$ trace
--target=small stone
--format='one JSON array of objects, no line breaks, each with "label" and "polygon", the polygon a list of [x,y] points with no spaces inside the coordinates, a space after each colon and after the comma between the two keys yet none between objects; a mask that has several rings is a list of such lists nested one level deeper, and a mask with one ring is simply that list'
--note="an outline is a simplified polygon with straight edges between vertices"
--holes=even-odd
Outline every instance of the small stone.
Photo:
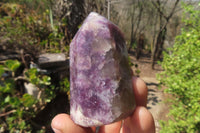
[{"label": "small stone", "polygon": [[75,123],[85,127],[95,126],[99,126],[112,123],[120,120],[125,118],[133,113],[135,106],[135,102],[132,83],[132,71],[129,65],[128,60],[128,55],[126,47],[124,38],[118,27],[99,14],[94,12],[90,13],[73,39],[70,45],[70,114],[71,118]]},{"label": "small stone", "polygon": [[67,65],[65,54],[61,53],[47,53],[39,55],[38,63],[39,67],[43,69],[54,68],[65,66]]},{"label": "small stone", "polygon": [[37,86],[31,83],[29,83],[25,82],[24,85],[25,89],[25,93],[29,93],[27,94],[34,96],[36,98],[37,98],[40,90],[39,89]]}]

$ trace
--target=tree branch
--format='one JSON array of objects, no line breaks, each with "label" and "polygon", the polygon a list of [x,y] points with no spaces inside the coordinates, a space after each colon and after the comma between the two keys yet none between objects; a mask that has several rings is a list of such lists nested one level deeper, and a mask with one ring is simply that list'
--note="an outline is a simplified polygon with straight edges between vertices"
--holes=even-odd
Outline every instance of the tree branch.
[{"label": "tree branch", "polygon": [[160,8],[160,4],[159,0],[158,0],[156,4],[153,0],[152,3],[155,8],[156,8],[160,15],[161,14],[166,20],[167,18],[167,16],[162,12]]},{"label": "tree branch", "polygon": [[153,5],[162,16],[168,21],[169,21],[169,20],[172,16],[173,15],[175,10],[177,6],[180,1],[181,0],[176,0],[176,1],[173,8],[172,9],[172,10],[168,16],[163,13],[163,10],[162,12],[160,6],[160,2],[161,1],[157,0],[157,3],[153,1],[152,2]]},{"label": "tree branch", "polygon": [[178,5],[178,4],[180,0],[176,0],[176,1],[173,8],[171,12],[167,18],[166,20],[168,21],[172,16],[173,15],[177,5]]},{"label": "tree branch", "polygon": [[16,110],[13,110],[0,114],[0,117],[3,117],[15,112],[16,112]]}]

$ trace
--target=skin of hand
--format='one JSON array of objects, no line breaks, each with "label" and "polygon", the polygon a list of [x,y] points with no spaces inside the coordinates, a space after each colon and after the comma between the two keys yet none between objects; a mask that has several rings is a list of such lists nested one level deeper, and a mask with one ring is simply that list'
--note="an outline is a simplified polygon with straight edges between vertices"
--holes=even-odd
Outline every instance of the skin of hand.
[{"label": "skin of hand", "polygon": [[[155,126],[153,117],[151,113],[146,109],[147,101],[147,96],[148,92],[147,87],[144,81],[139,78],[135,77],[134,76],[132,81],[133,85],[133,89],[135,96],[136,104],[136,108],[133,114],[124,120],[107,125],[101,126],[98,133],[155,133]],[[73,122],[68,114],[58,114],[58,115],[54,117],[52,121],[51,126],[55,133],[95,133],[95,127],[90,127],[88,128],[82,127],[78,125]]]}]

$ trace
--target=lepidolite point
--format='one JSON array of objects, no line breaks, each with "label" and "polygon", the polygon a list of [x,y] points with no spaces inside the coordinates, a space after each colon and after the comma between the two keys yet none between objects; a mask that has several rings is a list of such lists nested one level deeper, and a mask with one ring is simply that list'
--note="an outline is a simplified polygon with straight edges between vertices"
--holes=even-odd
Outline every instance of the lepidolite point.
[{"label": "lepidolite point", "polygon": [[95,126],[99,126],[112,123],[120,120],[125,118],[131,114],[134,110],[135,106],[135,102],[132,84],[132,71],[129,65],[128,60],[128,55],[126,47],[124,38],[121,32],[118,27],[99,14],[94,12],[90,13],[73,39],[70,45],[70,114],[71,118],[75,123],[85,127]]}]

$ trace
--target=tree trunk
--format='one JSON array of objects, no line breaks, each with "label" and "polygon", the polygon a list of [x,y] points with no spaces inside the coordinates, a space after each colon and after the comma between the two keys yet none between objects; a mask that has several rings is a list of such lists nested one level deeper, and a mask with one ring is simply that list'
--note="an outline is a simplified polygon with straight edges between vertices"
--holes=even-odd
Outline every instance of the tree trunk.
[{"label": "tree trunk", "polygon": [[154,69],[155,62],[158,60],[160,60],[163,49],[163,47],[167,31],[166,24],[165,27],[161,30],[160,31],[158,35],[156,43],[154,47],[154,50],[152,54],[152,69]]},{"label": "tree trunk", "polygon": [[[154,48],[152,55],[152,69],[154,69],[155,61],[158,61],[156,60],[160,59],[161,53],[162,55],[163,47],[167,31],[167,25],[169,22],[169,21],[172,17],[178,4],[180,0],[176,0],[172,9],[169,15],[166,15],[162,10],[162,9],[161,5],[160,0],[156,0],[158,1],[156,3],[152,2],[152,3],[157,10],[160,16],[160,30],[158,34]],[[166,22],[165,23],[163,26],[162,22],[162,18],[164,18]]]}]

